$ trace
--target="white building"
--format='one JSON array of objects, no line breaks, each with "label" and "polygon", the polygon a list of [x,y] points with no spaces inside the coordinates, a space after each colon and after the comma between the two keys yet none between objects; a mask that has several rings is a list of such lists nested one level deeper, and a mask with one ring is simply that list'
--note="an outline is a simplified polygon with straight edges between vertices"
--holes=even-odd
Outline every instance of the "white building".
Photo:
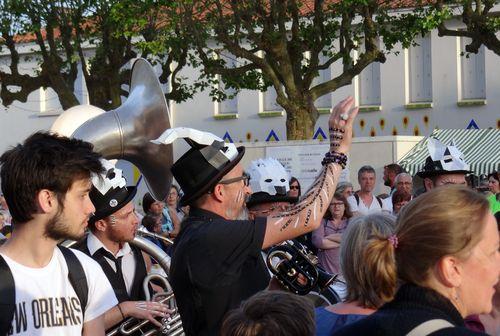
[{"label": "white building", "polygon": [[[317,105],[322,113],[315,127],[315,138],[321,139],[327,132],[328,109],[338,101],[348,95],[353,95],[361,108],[354,130],[355,136],[362,137],[397,135],[429,135],[434,128],[500,128],[500,58],[483,46],[479,54],[468,57],[460,56],[467,41],[456,37],[438,37],[436,30],[427,36],[418,40],[419,46],[404,50],[399,47],[394,50],[398,55],[391,53],[384,64],[374,63],[367,68],[349,85],[318,99]],[[196,94],[193,99],[184,103],[171,105],[172,126],[186,126],[209,131],[234,142],[286,141],[285,114],[275,102],[276,95],[272,87],[268,92],[242,91],[234,99],[220,103],[213,102],[206,91]],[[49,128],[62,109],[53,91],[41,89],[31,94],[26,103],[15,102],[7,108],[0,104],[0,152],[17,143],[36,130]],[[84,81],[79,77],[75,90],[82,103],[87,102]],[[322,72],[318,80],[327,80],[338,71],[340,65],[334,64],[330,70]],[[22,71],[29,73],[37,66],[33,59],[22,64]],[[192,69],[185,69],[182,74],[193,79],[199,75]],[[6,55],[0,55],[0,66],[5,67],[9,60]],[[20,52],[29,55],[31,50],[28,44]]]}]

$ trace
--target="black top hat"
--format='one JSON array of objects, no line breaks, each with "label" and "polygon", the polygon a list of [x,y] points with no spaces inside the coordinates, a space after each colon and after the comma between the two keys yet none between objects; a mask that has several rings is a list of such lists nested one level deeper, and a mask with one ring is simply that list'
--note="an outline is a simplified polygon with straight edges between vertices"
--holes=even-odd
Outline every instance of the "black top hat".
[{"label": "black top hat", "polygon": [[428,156],[425,162],[424,166],[421,171],[418,172],[417,175],[422,178],[427,178],[435,176],[450,174],[461,174],[459,173],[468,174],[472,172],[468,170],[445,170],[442,166],[441,162],[439,161],[435,161],[429,156]]},{"label": "black top hat", "polygon": [[223,153],[228,149],[224,145],[224,141],[214,141],[211,145],[205,146],[197,146],[192,148],[176,161],[171,168],[172,173],[185,195],[180,200],[180,206],[188,205],[210,190],[240,161],[244,154],[245,148],[241,146],[237,148],[238,154],[231,161]]},{"label": "black top hat", "polygon": [[[96,209],[94,215],[89,219],[89,223],[92,224],[101,219],[108,217],[122,208],[132,200],[136,194],[137,190],[136,186],[111,187],[105,194],[102,194],[100,190],[93,184],[89,196]],[[100,176],[101,179],[107,179],[109,176],[114,174],[113,167],[107,171],[105,175]]]}]

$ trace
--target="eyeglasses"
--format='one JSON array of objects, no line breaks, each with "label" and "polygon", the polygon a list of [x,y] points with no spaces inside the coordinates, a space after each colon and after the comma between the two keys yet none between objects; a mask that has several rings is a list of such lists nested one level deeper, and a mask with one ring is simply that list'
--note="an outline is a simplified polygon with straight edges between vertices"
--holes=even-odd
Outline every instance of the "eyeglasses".
[{"label": "eyeglasses", "polygon": [[333,202],[335,203],[331,203],[330,206],[344,206],[344,203],[342,202]]},{"label": "eyeglasses", "polygon": [[243,175],[239,177],[231,178],[232,179],[223,180],[219,181],[219,184],[223,184],[225,185],[234,183],[240,181],[244,181],[244,185],[249,187],[250,175],[243,173]]},{"label": "eyeglasses", "polygon": [[291,187],[290,185],[290,190],[299,190],[300,188],[301,187],[292,185]]}]

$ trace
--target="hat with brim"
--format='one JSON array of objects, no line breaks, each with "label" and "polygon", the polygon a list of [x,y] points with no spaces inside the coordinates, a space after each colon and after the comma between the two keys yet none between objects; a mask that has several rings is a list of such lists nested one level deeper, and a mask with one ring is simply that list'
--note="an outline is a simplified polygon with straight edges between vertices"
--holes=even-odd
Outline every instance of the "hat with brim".
[{"label": "hat with brim", "polygon": [[228,159],[223,153],[225,149],[221,143],[214,143],[214,144],[202,147],[193,147],[174,163],[171,169],[173,175],[184,193],[184,195],[180,200],[180,206],[189,205],[203,195],[213,189],[218,182],[230,171],[231,171],[242,158],[245,152],[245,147],[241,146],[237,148],[237,155],[232,159]]},{"label": "hat with brim", "polygon": [[430,178],[435,176],[451,174],[469,174],[472,172],[468,170],[444,170],[440,161],[433,161],[431,157],[429,157],[431,156],[427,157],[426,161],[422,170],[417,173],[417,177],[418,176],[422,178]]},{"label": "hat with brim", "polygon": [[298,197],[292,197],[285,194],[283,195],[278,194],[274,195],[270,195],[269,193],[265,192],[257,192],[252,194],[246,204],[248,208],[252,207],[252,206],[264,203],[273,202],[281,202],[296,203],[298,199]]},{"label": "hat with brim", "polygon": [[122,208],[130,202],[131,202],[136,194],[137,190],[136,186],[131,186],[119,188],[110,189],[105,195],[101,194],[98,189],[93,186],[89,194],[90,198],[96,209],[94,215],[88,221],[92,224],[99,220],[107,217],[113,214]]}]

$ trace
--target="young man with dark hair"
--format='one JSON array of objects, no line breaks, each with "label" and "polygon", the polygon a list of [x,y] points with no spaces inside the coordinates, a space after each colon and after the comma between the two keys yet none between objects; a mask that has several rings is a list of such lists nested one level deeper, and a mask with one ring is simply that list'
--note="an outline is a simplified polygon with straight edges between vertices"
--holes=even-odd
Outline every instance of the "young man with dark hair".
[{"label": "young man with dark hair", "polygon": [[[13,231],[10,239],[0,247],[1,282],[5,287],[1,295],[0,334],[27,335],[104,335],[104,313],[118,302],[108,281],[98,264],[81,252],[56,247],[62,239],[79,239],[83,236],[90,216],[95,209],[89,197],[91,185],[90,174],[100,172],[102,168],[99,155],[94,152],[90,143],[40,132],[28,137],[25,142],[7,151],[0,157],[2,190],[13,219]],[[72,280],[74,270],[69,268],[70,260],[72,266],[78,265],[81,277],[77,282]],[[81,276],[85,279],[85,286],[82,286]],[[86,291],[79,290],[86,286]]]}]

